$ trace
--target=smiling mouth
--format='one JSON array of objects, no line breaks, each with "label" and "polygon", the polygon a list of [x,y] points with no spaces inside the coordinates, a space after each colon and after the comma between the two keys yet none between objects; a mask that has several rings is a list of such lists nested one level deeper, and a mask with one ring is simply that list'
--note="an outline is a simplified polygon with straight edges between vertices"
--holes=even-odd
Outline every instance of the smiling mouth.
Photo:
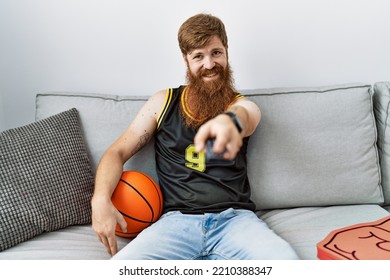
[{"label": "smiling mouth", "polygon": [[218,73],[211,73],[207,75],[203,75],[203,78],[207,78],[210,79],[218,76]]},{"label": "smiling mouth", "polygon": [[210,80],[217,78],[223,73],[223,68],[218,64],[217,64],[211,69],[201,69],[199,76],[203,78],[203,79]]}]

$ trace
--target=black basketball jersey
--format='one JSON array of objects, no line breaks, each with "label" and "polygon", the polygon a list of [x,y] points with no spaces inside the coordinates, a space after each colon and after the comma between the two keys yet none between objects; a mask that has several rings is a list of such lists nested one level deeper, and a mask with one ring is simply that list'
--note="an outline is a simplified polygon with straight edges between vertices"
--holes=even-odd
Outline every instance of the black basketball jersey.
[{"label": "black basketball jersey", "polygon": [[176,210],[186,213],[220,212],[229,208],[237,208],[255,210],[255,205],[250,199],[250,188],[247,176],[247,168],[246,153],[249,137],[244,138],[243,145],[236,158],[232,161],[220,162],[207,162],[204,152],[196,153],[194,146],[194,138],[197,130],[185,126],[180,110],[180,103],[184,101],[185,85],[181,87],[167,90],[165,104],[158,120],[158,126],[155,138],[156,164],[159,184],[163,192],[164,200],[164,212]]}]

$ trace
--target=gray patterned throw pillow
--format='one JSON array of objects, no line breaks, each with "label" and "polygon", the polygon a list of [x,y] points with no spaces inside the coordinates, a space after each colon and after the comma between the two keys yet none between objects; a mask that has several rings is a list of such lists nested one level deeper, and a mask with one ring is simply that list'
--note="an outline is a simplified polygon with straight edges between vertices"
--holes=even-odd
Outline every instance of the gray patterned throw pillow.
[{"label": "gray patterned throw pillow", "polygon": [[0,251],[4,250],[29,239],[42,233],[52,231],[76,224],[85,224],[91,222],[91,212],[90,201],[93,190],[93,174],[80,126],[78,113],[76,109],[69,110],[25,126],[4,131],[0,133]]}]

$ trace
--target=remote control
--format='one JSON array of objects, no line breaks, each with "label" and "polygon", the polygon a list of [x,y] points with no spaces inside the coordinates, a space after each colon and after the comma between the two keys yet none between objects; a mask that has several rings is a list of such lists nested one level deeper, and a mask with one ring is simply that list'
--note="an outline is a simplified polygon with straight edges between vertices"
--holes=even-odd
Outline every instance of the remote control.
[{"label": "remote control", "polygon": [[208,139],[206,143],[206,161],[210,161],[219,160],[227,161],[223,156],[225,152],[221,153],[215,153],[213,149],[214,141],[214,139]]}]

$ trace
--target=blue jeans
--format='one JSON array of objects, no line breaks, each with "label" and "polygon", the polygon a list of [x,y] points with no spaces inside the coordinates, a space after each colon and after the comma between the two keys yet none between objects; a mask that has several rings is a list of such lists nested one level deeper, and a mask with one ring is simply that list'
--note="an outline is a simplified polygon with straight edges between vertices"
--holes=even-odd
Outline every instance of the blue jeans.
[{"label": "blue jeans", "polygon": [[178,211],[167,212],[155,223],[144,230],[126,246],[113,257],[113,259],[131,259],[135,260],[158,259],[181,260],[230,259],[240,260],[261,259],[299,259],[289,244],[277,235],[261,220],[251,211],[229,209],[220,213],[192,214],[183,214]]}]

